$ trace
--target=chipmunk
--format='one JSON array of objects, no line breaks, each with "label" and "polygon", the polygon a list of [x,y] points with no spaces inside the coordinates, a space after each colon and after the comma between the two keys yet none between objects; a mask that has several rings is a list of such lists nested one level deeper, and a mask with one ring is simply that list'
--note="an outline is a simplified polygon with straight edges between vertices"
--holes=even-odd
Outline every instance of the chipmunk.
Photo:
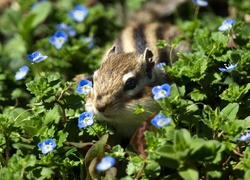
[{"label": "chipmunk", "polygon": [[[125,138],[130,138],[144,120],[154,112],[158,113],[162,107],[153,99],[153,95],[151,91],[152,87],[168,82],[166,72],[155,65],[160,62],[169,62],[170,54],[170,48],[162,49],[157,48],[156,44],[159,39],[165,39],[169,45],[173,39],[181,34],[177,27],[169,23],[160,23],[156,22],[150,23],[141,22],[137,21],[130,21],[123,30],[122,30],[111,49],[107,52],[99,69],[94,72],[93,77],[93,87],[86,100],[85,109],[94,113],[96,120],[101,121],[105,121],[116,129],[117,134]],[[174,49],[173,58],[175,60],[177,59],[176,52],[181,51],[187,51],[189,45],[185,42]],[[145,112],[136,115],[133,110],[140,105],[145,109]]]}]

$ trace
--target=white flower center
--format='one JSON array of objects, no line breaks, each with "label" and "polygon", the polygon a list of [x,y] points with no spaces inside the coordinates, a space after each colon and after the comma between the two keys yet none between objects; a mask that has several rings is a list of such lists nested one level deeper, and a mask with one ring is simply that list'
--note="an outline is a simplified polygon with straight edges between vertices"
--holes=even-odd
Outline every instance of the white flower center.
[{"label": "white flower center", "polygon": [[157,125],[160,126],[164,126],[166,123],[167,122],[163,119],[161,119],[157,121]]},{"label": "white flower center", "polygon": [[74,13],[75,18],[80,19],[82,18],[84,14],[83,13],[82,11],[78,10],[77,9]]},{"label": "white flower center", "polygon": [[166,91],[165,90],[161,90],[159,93],[161,94],[159,95],[165,95],[166,93]]},{"label": "white flower center", "polygon": [[85,85],[82,87],[83,91],[85,91],[86,93],[90,92],[91,88],[89,85]]},{"label": "white flower center", "polygon": [[58,37],[56,40],[58,44],[62,44],[64,42],[64,38],[62,37]]}]

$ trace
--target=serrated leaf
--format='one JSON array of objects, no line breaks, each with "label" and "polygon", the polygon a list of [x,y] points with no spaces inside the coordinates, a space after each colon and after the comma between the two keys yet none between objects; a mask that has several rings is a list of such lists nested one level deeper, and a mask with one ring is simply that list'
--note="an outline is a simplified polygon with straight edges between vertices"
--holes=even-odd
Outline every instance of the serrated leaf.
[{"label": "serrated leaf", "polygon": [[58,147],[64,146],[63,145],[63,144],[66,140],[69,134],[68,132],[63,132],[62,130],[60,131],[59,131],[57,135],[59,138],[57,142]]},{"label": "serrated leaf", "polygon": [[197,101],[201,101],[205,99],[207,97],[206,94],[201,93],[198,89],[194,89],[190,94],[192,100]]},{"label": "serrated leaf", "polygon": [[45,125],[50,124],[48,123],[55,122],[53,123],[58,124],[59,121],[61,116],[60,114],[60,110],[58,106],[54,106],[54,108],[50,110],[48,110],[45,116],[45,118],[43,122]]},{"label": "serrated leaf", "polygon": [[224,33],[220,32],[213,32],[211,35],[211,40],[212,38],[215,42],[215,43],[220,45],[224,47],[226,47],[227,46],[228,38]]}]

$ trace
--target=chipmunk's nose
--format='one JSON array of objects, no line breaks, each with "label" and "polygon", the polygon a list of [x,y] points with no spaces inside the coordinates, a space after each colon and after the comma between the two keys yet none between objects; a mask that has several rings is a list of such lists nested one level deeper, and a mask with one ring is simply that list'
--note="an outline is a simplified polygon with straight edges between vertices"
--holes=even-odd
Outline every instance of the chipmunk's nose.
[{"label": "chipmunk's nose", "polygon": [[106,104],[107,103],[103,102],[103,99],[101,95],[98,95],[96,99],[96,104],[95,105],[96,109],[100,112],[104,112],[106,108]]},{"label": "chipmunk's nose", "polygon": [[106,105],[104,104],[97,103],[95,107],[96,107],[96,109],[100,112],[104,112],[106,108]]}]

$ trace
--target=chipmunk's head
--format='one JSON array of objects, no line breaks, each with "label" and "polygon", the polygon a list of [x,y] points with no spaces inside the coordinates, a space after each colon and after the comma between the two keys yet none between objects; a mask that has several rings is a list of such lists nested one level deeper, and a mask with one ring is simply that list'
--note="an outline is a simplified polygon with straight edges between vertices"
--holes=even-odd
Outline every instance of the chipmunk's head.
[{"label": "chipmunk's head", "polygon": [[[85,106],[87,111],[91,111],[94,113],[96,120],[105,121],[112,125],[122,134],[126,136],[131,136],[132,134],[142,121],[146,119],[149,114],[148,112],[153,112],[161,110],[158,104],[152,97],[151,90],[153,86],[159,85],[165,82],[165,75],[164,71],[157,67],[155,65],[152,52],[148,49],[144,50],[144,54],[134,53],[115,53],[115,45],[107,54],[102,65],[93,75],[93,87],[87,98],[87,101]],[[134,109],[140,104],[145,108],[146,112],[138,115],[134,113]]]}]

